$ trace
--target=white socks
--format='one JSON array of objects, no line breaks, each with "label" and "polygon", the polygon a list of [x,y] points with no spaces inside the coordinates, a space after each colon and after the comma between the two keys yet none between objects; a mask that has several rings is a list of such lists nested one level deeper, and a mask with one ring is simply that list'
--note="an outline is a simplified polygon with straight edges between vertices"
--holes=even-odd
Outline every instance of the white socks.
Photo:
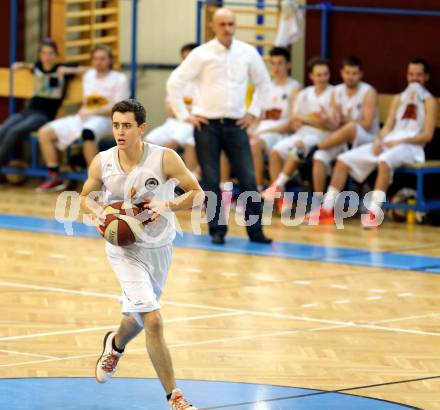
[{"label": "white socks", "polygon": [[381,209],[382,205],[386,200],[386,193],[383,191],[379,190],[375,190],[371,192],[371,194],[369,206],[369,210],[374,213],[375,213],[380,209]]},{"label": "white socks", "polygon": [[337,195],[339,194],[339,190],[338,190],[332,186],[329,186],[327,191],[324,196],[322,204],[322,208],[326,211],[331,211],[334,207]]},{"label": "white socks", "polygon": [[278,176],[274,183],[277,186],[281,188],[285,188],[284,187],[289,180],[291,178],[284,173],[282,171]]}]

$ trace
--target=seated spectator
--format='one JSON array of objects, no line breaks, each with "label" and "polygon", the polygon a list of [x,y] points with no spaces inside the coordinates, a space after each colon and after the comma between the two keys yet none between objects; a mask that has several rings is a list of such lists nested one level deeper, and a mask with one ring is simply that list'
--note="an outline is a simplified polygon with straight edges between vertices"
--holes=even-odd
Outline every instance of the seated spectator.
[{"label": "seated spectator", "polygon": [[97,45],[92,52],[92,68],[85,73],[83,79],[83,102],[78,114],[58,119],[49,123],[38,131],[41,149],[46,165],[49,170],[49,179],[37,188],[38,192],[60,191],[66,188],[59,176],[59,151],[63,151],[77,139],[82,138],[83,142],[83,154],[88,165],[98,152],[97,142],[104,137],[112,135],[111,109],[115,103],[128,98],[130,93],[128,80],[125,75],[112,69],[113,57],[111,49],[105,45]]},{"label": "seated spectator", "polygon": [[[291,124],[294,134],[278,142],[271,151],[269,159],[269,169],[272,182],[271,186],[263,192],[262,196],[269,200],[274,200],[280,197],[285,185],[299,167],[303,159],[309,154],[310,150],[327,136],[336,128],[335,110],[332,104],[333,86],[329,84],[330,76],[330,68],[328,60],[315,58],[308,63],[309,77],[314,84],[299,92],[294,104]],[[278,207],[281,212],[283,202],[279,200]]]},{"label": "seated spectator", "polygon": [[290,131],[289,122],[289,114],[291,111],[292,103],[301,87],[299,82],[289,77],[290,68],[290,52],[285,48],[279,47],[275,47],[269,51],[272,78],[269,97],[264,101],[263,112],[258,121],[248,130],[251,140],[251,145],[258,189],[261,191],[264,181],[264,155],[268,153],[276,143],[278,143]]},{"label": "seated spectator", "polygon": [[327,175],[331,173],[332,165],[338,154],[347,150],[349,144],[353,147],[372,142],[379,130],[379,117],[377,103],[377,92],[372,86],[362,81],[363,72],[361,59],[352,56],[344,59],[342,64],[341,75],[343,83],[336,86],[333,94],[335,107],[340,127],[315,146],[310,150],[313,155],[313,187],[315,194],[325,192]]},{"label": "seated spectator", "polygon": [[376,227],[381,221],[380,207],[385,200],[387,190],[392,180],[393,170],[405,164],[420,163],[425,161],[424,145],[432,140],[436,126],[437,112],[437,101],[425,87],[429,77],[429,66],[425,60],[416,57],[408,64],[407,75],[408,86],[401,94],[394,97],[386,122],[374,141],[341,154],[337,157],[337,161],[329,187],[324,197],[320,219],[333,222],[333,210],[336,199],[339,193],[344,187],[349,173],[357,182],[363,182],[371,172],[377,169],[377,175],[374,188],[366,205],[369,210],[367,217],[362,222],[364,227]]},{"label": "seated spectator", "polygon": [[0,128],[0,165],[5,164],[8,160],[17,143],[34,131],[36,131],[44,124],[54,119],[62,103],[64,97],[66,86],[70,76],[82,72],[81,67],[69,67],[57,62],[58,54],[57,44],[49,38],[42,41],[39,47],[39,59],[33,64],[22,62],[17,62],[12,65],[12,70],[25,69],[32,70],[34,82],[33,87],[34,93],[27,106],[23,111],[12,115],[4,122]]},{"label": "seated spectator", "polygon": [[[165,110],[168,117],[164,124],[154,129],[146,135],[145,140],[150,143],[176,150],[180,149],[184,149],[184,160],[187,166],[199,180],[200,176],[200,171],[196,155],[194,135],[194,127],[188,122],[178,120],[175,116],[167,97],[165,106]],[[184,103],[190,113],[194,97],[195,89],[193,83],[187,83],[184,92]],[[183,62],[188,55],[198,44],[190,43],[181,47],[180,54]]]}]

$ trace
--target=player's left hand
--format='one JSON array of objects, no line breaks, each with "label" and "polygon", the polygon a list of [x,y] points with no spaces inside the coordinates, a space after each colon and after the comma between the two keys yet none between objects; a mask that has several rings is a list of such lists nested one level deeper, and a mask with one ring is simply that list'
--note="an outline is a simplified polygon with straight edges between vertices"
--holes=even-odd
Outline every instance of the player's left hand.
[{"label": "player's left hand", "polygon": [[248,113],[244,116],[244,117],[236,121],[236,125],[242,129],[246,129],[250,127],[253,122],[254,122],[255,118],[252,114]]},{"label": "player's left hand", "polygon": [[385,143],[384,141],[383,146],[387,148],[391,148],[396,146],[402,143],[402,141],[398,140],[394,140],[386,142]]},{"label": "player's left hand", "polygon": [[170,210],[167,202],[154,199],[152,199],[142,204],[142,209],[150,211],[151,213],[149,217],[148,222],[152,222],[158,220],[160,217],[165,215]]}]

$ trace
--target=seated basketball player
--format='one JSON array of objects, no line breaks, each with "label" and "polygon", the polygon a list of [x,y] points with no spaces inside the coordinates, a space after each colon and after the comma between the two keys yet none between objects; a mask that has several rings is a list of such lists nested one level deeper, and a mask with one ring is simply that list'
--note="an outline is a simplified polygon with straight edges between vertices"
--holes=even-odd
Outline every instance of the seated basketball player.
[{"label": "seated basketball player", "polygon": [[311,149],[313,156],[313,187],[315,195],[322,195],[325,189],[326,180],[331,171],[333,162],[339,154],[347,150],[349,144],[353,147],[372,142],[379,130],[379,120],[377,104],[377,92],[372,86],[362,81],[363,72],[361,59],[352,56],[344,59],[342,64],[341,75],[343,83],[336,86],[333,95],[336,113],[340,127]]},{"label": "seated basketball player", "polygon": [[263,106],[263,112],[260,118],[248,132],[251,138],[251,145],[257,184],[258,189],[261,190],[264,180],[264,155],[270,151],[274,145],[282,139],[290,131],[289,122],[289,114],[291,111],[292,102],[301,87],[299,82],[289,77],[290,65],[290,52],[285,48],[279,47],[275,47],[269,51],[272,78],[270,88],[270,93]]},{"label": "seated basketball player", "polygon": [[49,123],[39,130],[39,140],[43,156],[50,175],[47,181],[40,185],[37,189],[40,192],[60,191],[66,188],[59,176],[59,151],[63,151],[77,139],[82,138],[83,142],[83,154],[88,165],[98,151],[96,142],[104,137],[111,135],[112,130],[110,114],[112,107],[116,102],[129,97],[129,85],[127,77],[122,73],[112,70],[113,57],[111,49],[105,45],[97,45],[92,52],[92,68],[85,73],[83,79],[83,104],[77,114],[58,119]]},{"label": "seated basketball player", "polygon": [[311,149],[320,142],[334,130],[338,124],[334,107],[331,103],[334,87],[329,84],[330,76],[330,68],[328,60],[315,58],[308,62],[309,77],[313,84],[298,93],[294,103],[291,124],[294,134],[282,140],[276,144],[270,153],[269,160],[269,169],[272,182],[271,186],[263,192],[262,196],[266,199],[273,200],[278,199],[285,185],[299,167],[302,161],[308,154]]},{"label": "seated basketball player", "polygon": [[[122,290],[122,311],[123,315],[119,329],[105,334],[103,351],[96,365],[96,380],[101,383],[107,382],[114,374],[127,344],[145,329],[147,350],[155,370],[165,390],[171,410],[197,410],[185,400],[181,391],[177,389],[170,354],[163,336],[163,325],[160,309],[159,300],[164,288],[171,262],[172,242],[175,236],[174,211],[190,208],[203,203],[204,195],[196,179],[186,167],[177,153],[172,150],[142,141],[146,126],[146,113],[144,107],[136,100],[124,100],[114,105],[112,110],[113,132],[117,146],[102,152],[95,157],[90,165],[88,178],[81,194],[81,204],[86,211],[92,214],[96,222],[100,224],[102,207],[93,197],[97,191],[102,191],[103,199],[106,204],[123,200],[142,204],[149,213],[148,218],[154,221],[145,224],[143,236],[130,246],[122,247],[106,243],[106,252],[110,263],[120,283]],[[176,180],[185,193],[175,198],[174,194]]]},{"label": "seated basketball player", "polygon": [[393,170],[405,164],[420,163],[425,161],[424,145],[432,140],[435,130],[437,115],[437,105],[436,100],[425,87],[429,77],[429,66],[426,61],[420,58],[416,58],[410,61],[407,70],[407,76],[408,86],[402,93],[394,97],[386,122],[373,142],[348,151],[339,155],[337,161],[329,187],[324,198],[321,212],[326,220],[331,219],[336,198],[339,193],[344,187],[349,173],[357,182],[362,182],[373,170],[377,169],[377,175],[374,189],[370,197],[370,203],[366,205],[370,211],[367,218],[363,219],[363,225],[367,227],[375,227],[380,223],[382,214],[380,210],[381,205],[385,200],[387,190],[392,180]]},{"label": "seated basketball player", "polygon": [[[154,129],[146,135],[145,140],[151,143],[176,150],[180,148],[184,150],[184,159],[187,166],[199,179],[200,171],[196,156],[194,136],[194,127],[185,121],[181,121],[176,118],[170,105],[167,98],[165,108],[168,118],[164,124]],[[191,106],[194,98],[195,90],[194,84],[187,82],[184,92],[184,101],[188,110],[191,111]],[[190,43],[181,47],[180,54],[183,61],[188,55],[198,44]]]}]

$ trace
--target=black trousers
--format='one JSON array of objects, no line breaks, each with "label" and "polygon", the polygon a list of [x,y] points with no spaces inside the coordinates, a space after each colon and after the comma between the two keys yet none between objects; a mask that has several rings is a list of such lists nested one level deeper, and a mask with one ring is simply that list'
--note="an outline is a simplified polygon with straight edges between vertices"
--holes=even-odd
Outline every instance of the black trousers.
[{"label": "black trousers", "polygon": [[209,231],[210,235],[217,233],[227,234],[227,227],[224,210],[221,206],[220,183],[220,155],[223,150],[230,162],[232,170],[239,182],[241,193],[248,192],[245,204],[245,214],[246,228],[249,235],[261,231],[262,207],[261,198],[257,190],[251,150],[247,133],[235,124],[236,120],[230,119],[221,120],[209,120],[209,124],[202,126],[201,131],[195,130],[195,137],[197,157],[201,167],[203,186],[208,199],[208,207]]},{"label": "black trousers", "polygon": [[13,114],[4,122],[0,128],[0,164],[2,165],[6,163],[10,155],[17,143],[33,131],[37,131],[40,127],[49,121],[49,118],[41,112],[27,110],[20,113]]}]

